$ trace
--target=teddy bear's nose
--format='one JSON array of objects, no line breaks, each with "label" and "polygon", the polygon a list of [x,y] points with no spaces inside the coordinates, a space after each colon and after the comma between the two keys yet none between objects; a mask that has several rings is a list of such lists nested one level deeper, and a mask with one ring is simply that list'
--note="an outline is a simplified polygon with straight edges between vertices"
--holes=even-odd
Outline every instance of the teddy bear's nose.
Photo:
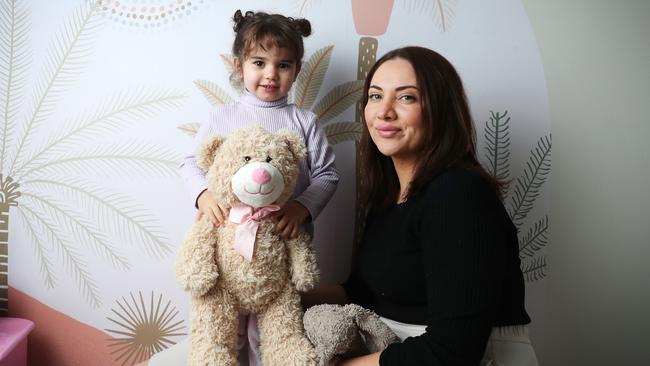
[{"label": "teddy bear's nose", "polygon": [[252,171],[252,180],[261,185],[267,183],[271,180],[271,176],[265,169],[261,168],[257,168]]}]

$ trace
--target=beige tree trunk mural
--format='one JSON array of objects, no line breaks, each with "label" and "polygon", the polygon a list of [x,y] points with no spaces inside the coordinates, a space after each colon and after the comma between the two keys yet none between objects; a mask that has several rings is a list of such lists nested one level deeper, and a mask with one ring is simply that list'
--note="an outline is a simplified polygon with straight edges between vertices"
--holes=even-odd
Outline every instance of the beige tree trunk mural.
[{"label": "beige tree trunk mural", "polygon": [[[357,68],[357,80],[364,80],[376,60],[378,44],[378,40],[371,36],[378,36],[384,34],[387,28],[393,6],[393,0],[352,0],[352,9],[356,32],[360,35]],[[363,234],[366,209],[362,204],[362,200],[366,193],[367,185],[363,178],[362,172],[364,168],[363,163],[363,154],[360,148],[360,141],[355,141],[356,161],[356,195],[355,214],[354,237],[354,247],[356,248]],[[355,122],[363,124],[363,115],[364,107],[361,101],[356,104]]]},{"label": "beige tree trunk mural", "polygon": [[6,178],[0,173],[0,316],[8,316],[8,242],[9,222],[9,210],[11,206],[17,206],[17,198],[21,195],[18,191],[19,185],[13,181],[11,177]]}]

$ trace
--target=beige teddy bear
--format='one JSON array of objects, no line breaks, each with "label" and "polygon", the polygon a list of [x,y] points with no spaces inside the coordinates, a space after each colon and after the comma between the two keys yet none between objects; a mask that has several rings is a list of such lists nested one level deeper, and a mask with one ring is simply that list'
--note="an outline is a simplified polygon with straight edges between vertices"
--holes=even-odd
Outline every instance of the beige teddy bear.
[{"label": "beige teddy bear", "polygon": [[177,281],[192,294],[190,348],[188,365],[237,366],[236,351],[238,314],[257,314],[260,333],[260,347],[264,366],[303,366],[316,365],[317,360],[313,347],[304,335],[301,304],[298,291],[310,290],[318,280],[318,273],[315,256],[311,248],[309,235],[303,230],[296,239],[283,239],[273,233],[274,224],[270,216],[289,200],[295,186],[299,169],[299,163],[306,153],[303,143],[294,133],[284,130],[271,134],[258,127],[238,129],[227,137],[211,136],[202,144],[197,154],[197,162],[207,173],[208,189],[219,203],[231,206],[229,221],[216,228],[205,217],[194,223],[181,248],[175,264]]}]

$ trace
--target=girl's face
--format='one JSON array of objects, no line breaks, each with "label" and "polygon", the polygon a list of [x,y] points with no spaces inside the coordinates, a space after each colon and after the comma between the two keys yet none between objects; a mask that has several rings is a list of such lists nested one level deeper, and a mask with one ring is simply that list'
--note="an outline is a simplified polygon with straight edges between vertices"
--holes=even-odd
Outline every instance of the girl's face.
[{"label": "girl's face", "polygon": [[235,60],[237,69],[246,89],[260,100],[271,102],[287,96],[290,89],[297,76],[299,69],[296,61],[292,52],[286,48],[274,47],[267,49],[258,46],[252,50],[242,64]]},{"label": "girl's face", "polygon": [[386,61],[377,69],[372,78],[368,92],[368,101],[365,107],[364,114],[369,134],[381,153],[392,158],[394,162],[398,160],[411,164],[416,162],[424,140],[421,97],[414,70],[409,61],[399,58]]}]

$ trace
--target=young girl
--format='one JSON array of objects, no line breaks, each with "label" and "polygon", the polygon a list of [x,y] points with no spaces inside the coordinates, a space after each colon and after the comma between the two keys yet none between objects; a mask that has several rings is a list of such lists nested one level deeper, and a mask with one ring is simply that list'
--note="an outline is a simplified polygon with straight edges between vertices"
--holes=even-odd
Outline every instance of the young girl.
[{"label": "young girl", "polygon": [[[276,232],[283,237],[296,237],[302,224],[312,231],[311,222],[317,217],[334,193],[339,178],[334,163],[334,155],[322,130],[319,126],[316,115],[287,102],[288,93],[299,72],[304,51],[303,38],[310,35],[312,29],[307,19],[293,19],[282,15],[247,11],[244,16],[239,10],[233,15],[235,35],[232,51],[234,56],[235,70],[231,78],[243,83],[245,92],[238,101],[223,106],[214,111],[209,121],[201,126],[194,140],[190,151],[181,164],[181,174],[188,186],[198,209],[197,219],[206,214],[216,227],[227,219],[229,208],[216,201],[207,189],[205,174],[198,166],[194,154],[198,146],[209,134],[227,134],[236,129],[255,124],[271,132],[284,128],[292,130],[302,137],[308,149],[307,158],[301,162],[299,176],[293,199],[276,214]],[[261,365],[261,358],[258,351],[259,343],[255,316],[240,317],[240,363],[248,358],[250,365]],[[151,358],[149,365],[185,365],[190,342],[187,340]],[[245,344],[247,329],[250,342],[248,349]]]}]

